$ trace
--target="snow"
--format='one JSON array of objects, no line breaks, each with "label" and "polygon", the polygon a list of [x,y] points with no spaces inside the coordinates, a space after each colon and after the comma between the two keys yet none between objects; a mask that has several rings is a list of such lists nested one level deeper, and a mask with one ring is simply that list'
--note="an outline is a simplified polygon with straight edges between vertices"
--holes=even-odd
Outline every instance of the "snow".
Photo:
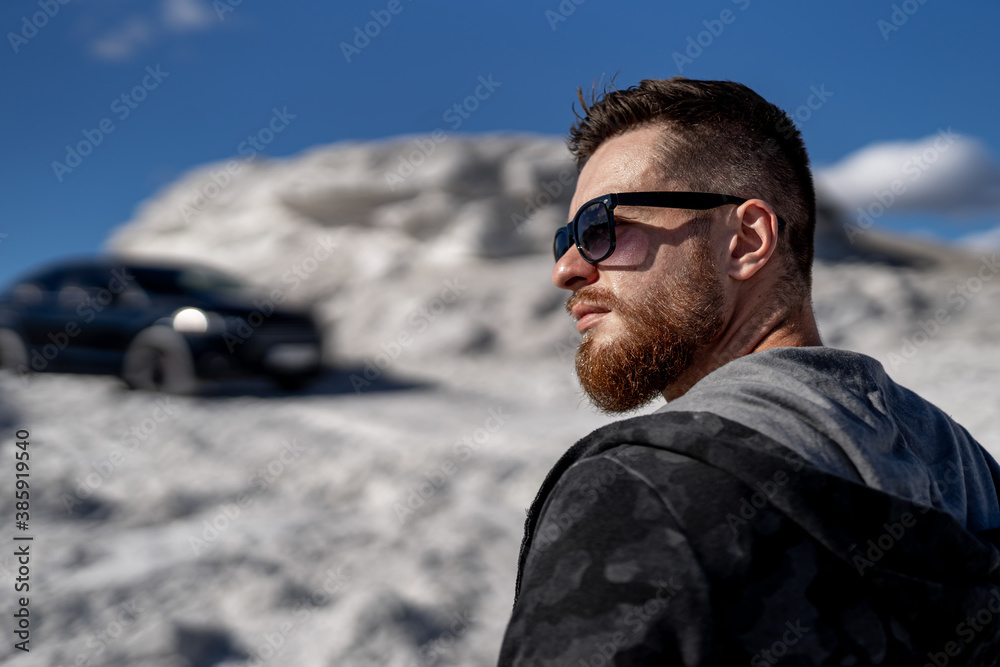
[{"label": "snow", "polygon": [[[325,355],[332,370],[302,394],[281,393],[263,381],[212,386],[200,397],[180,397],[128,391],[114,378],[41,374],[27,380],[0,375],[0,456],[11,461],[15,429],[31,431],[32,474],[31,654],[16,655],[17,665],[494,665],[510,608],[525,511],[549,468],[574,441],[613,419],[589,408],[571,372],[577,334],[562,306],[566,296],[550,284],[552,228],[564,219],[573,185],[562,175],[571,164],[559,139],[513,135],[447,139],[394,190],[384,176],[414,150],[416,139],[324,147],[284,161],[244,163],[238,176],[186,221],[183,206],[221,167],[213,164],[191,173],[150,201],[109,242],[121,254],[193,259],[231,271],[292,302],[311,303],[330,334]],[[824,259],[815,266],[815,305],[825,343],[874,355],[894,378],[940,405],[994,453],[1000,455],[1000,320],[1000,280],[982,279],[982,257],[944,253],[932,269]],[[11,587],[14,561],[6,552],[0,559],[0,586]],[[1,516],[13,515],[13,500],[7,492],[0,499]],[[10,641],[0,646],[0,663],[14,656]],[[10,620],[11,596],[4,595],[1,612]],[[942,309],[947,317],[936,329],[929,324]]]}]

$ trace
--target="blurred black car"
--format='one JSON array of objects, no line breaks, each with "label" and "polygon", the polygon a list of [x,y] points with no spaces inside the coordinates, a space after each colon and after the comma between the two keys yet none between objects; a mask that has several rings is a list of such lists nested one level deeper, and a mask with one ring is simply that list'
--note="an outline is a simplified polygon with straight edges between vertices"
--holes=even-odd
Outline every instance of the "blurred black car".
[{"label": "blurred black car", "polygon": [[248,286],[218,271],[194,265],[147,264],[108,257],[66,261],[29,274],[0,295],[0,366],[21,376],[42,371],[120,375],[130,387],[184,393],[195,391],[201,379],[225,379],[244,376],[269,376],[287,389],[301,388],[321,372],[322,336],[310,312],[284,307],[285,295],[279,288],[267,293]]}]

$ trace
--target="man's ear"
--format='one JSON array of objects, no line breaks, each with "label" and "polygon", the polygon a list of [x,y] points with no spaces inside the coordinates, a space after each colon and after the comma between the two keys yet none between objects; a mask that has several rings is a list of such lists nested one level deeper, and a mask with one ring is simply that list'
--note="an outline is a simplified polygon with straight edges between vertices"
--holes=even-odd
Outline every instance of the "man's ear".
[{"label": "man's ear", "polygon": [[728,275],[737,280],[746,280],[753,276],[767,263],[777,246],[777,217],[771,206],[761,199],[751,199],[740,205],[734,212],[735,219],[727,258]]}]

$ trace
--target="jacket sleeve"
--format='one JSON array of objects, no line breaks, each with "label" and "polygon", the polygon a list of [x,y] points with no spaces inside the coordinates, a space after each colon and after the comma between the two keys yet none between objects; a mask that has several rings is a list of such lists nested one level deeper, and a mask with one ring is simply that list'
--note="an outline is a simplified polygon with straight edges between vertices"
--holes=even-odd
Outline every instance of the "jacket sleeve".
[{"label": "jacket sleeve", "polygon": [[500,665],[706,665],[711,648],[711,613],[706,578],[688,540],[665,499],[628,460],[608,453],[579,461],[570,467],[553,489],[542,510],[525,560],[520,593],[501,648]]}]

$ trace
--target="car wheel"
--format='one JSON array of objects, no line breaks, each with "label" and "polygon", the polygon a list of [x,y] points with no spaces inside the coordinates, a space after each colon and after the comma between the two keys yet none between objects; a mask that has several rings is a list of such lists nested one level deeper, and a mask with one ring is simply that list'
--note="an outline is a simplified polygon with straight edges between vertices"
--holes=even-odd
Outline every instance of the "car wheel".
[{"label": "car wheel", "polygon": [[27,348],[19,334],[14,330],[7,328],[0,328],[0,370],[5,370],[15,374],[21,372],[30,372]]},{"label": "car wheel", "polygon": [[162,326],[155,326],[144,330],[135,337],[126,351],[123,363],[122,377],[130,388],[181,394],[193,393],[197,386],[197,381],[192,357],[189,346],[182,336],[173,330]]}]

